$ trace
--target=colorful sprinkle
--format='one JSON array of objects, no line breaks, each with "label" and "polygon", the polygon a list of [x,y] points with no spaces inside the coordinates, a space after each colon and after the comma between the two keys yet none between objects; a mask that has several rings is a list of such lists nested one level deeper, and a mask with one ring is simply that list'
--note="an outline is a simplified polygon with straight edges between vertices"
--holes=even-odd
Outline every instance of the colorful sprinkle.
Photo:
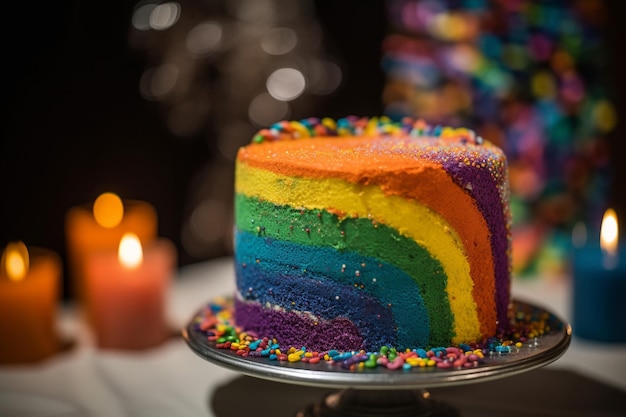
[{"label": "colorful sprinkle", "polygon": [[268,360],[294,363],[299,362],[318,364],[322,361],[338,365],[345,369],[356,371],[380,367],[392,370],[409,371],[414,368],[436,368],[446,370],[478,367],[484,364],[485,356],[513,355],[528,346],[532,348],[537,342],[537,337],[550,331],[550,315],[543,313],[539,315],[529,312],[519,312],[511,317],[510,327],[505,334],[492,337],[478,343],[462,344],[455,346],[418,347],[399,351],[395,347],[383,346],[376,352],[355,351],[343,352],[333,349],[326,352],[309,351],[305,346],[281,348],[280,344],[276,339],[268,337],[256,337],[235,325],[233,319],[233,302],[229,299],[220,299],[209,304],[196,319],[196,330],[205,333],[208,341],[214,343],[216,348],[235,351],[238,356],[264,357]]},{"label": "colorful sprinkle", "polygon": [[458,142],[464,144],[472,144],[479,145],[483,143],[483,139],[475,134],[471,129],[437,126],[431,127],[423,120],[404,117],[400,122],[396,122],[385,116],[369,118],[365,117],[359,118],[350,116],[336,121],[327,117],[321,120],[312,118],[295,121],[283,121],[275,123],[270,129],[262,129],[252,138],[252,143],[262,143],[266,141],[289,140],[312,137],[355,136],[393,136],[408,135],[412,137],[436,137],[448,142]]}]

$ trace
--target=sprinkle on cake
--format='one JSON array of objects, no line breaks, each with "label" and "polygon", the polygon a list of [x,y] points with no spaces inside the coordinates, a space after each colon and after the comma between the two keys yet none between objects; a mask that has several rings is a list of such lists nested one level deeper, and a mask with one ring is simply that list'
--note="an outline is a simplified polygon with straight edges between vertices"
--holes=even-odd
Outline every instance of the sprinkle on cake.
[{"label": "sprinkle on cake", "polygon": [[228,350],[243,358],[257,358],[280,362],[301,362],[313,365],[324,363],[333,364],[351,371],[360,371],[379,368],[408,371],[415,369],[437,368],[439,370],[452,370],[474,368],[489,364],[489,359],[511,354],[514,355],[526,349],[533,349],[537,346],[538,338],[554,330],[562,332],[562,328],[551,329],[551,324],[556,319],[547,312],[518,309],[511,315],[507,333],[487,338],[479,343],[461,344],[457,346],[418,348],[400,350],[394,347],[383,345],[378,350],[342,351],[334,349],[323,351],[310,350],[305,346],[296,347],[280,344],[276,338],[260,335],[235,325],[233,318],[233,301],[229,298],[218,298],[207,304],[195,318],[194,329],[205,334],[209,342],[219,349]]}]

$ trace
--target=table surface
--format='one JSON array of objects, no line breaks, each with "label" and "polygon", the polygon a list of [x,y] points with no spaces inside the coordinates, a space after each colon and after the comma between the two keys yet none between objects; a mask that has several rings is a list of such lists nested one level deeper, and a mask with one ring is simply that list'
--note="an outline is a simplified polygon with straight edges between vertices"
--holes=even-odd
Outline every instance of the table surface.
[{"label": "table surface", "polygon": [[[75,340],[75,347],[38,364],[0,366],[0,415],[73,417],[148,416],[216,416],[210,404],[215,391],[241,378],[239,374],[205,361],[195,355],[180,337],[175,337],[158,347],[138,352],[103,351],[95,348],[89,331],[73,306],[63,306],[60,311],[59,332]],[[180,329],[206,301],[217,296],[233,294],[234,286],[234,273],[231,257],[183,267],[175,277],[168,301],[169,318],[174,329]],[[626,391],[626,344],[608,344],[592,342],[577,338],[574,326],[574,335],[570,347],[564,355],[545,369],[570,370],[622,391]],[[515,298],[545,307],[566,321],[571,319],[571,290],[567,277],[548,278],[517,278],[513,280],[512,293]]]}]

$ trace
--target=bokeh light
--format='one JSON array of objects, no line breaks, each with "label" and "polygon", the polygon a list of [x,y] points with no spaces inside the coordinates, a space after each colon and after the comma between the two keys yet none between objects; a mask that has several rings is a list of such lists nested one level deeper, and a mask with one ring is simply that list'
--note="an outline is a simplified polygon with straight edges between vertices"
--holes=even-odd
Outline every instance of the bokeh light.
[{"label": "bokeh light", "polygon": [[[181,0],[160,3],[153,0],[141,0],[134,8],[128,42],[144,56],[145,66],[138,87],[142,98],[153,103],[161,116],[162,124],[175,140],[185,141],[185,146],[194,147],[209,156],[204,166],[195,174],[184,203],[184,225],[180,231],[185,253],[180,256],[201,259],[218,255],[231,247],[231,229],[227,227],[232,206],[232,164],[238,148],[250,141],[255,131],[285,119],[309,117],[320,112],[316,104],[338,91],[344,81],[343,61],[325,50],[325,33],[315,18],[315,8],[311,0],[219,0],[208,2]],[[214,224],[205,213],[211,213],[219,224]]]},{"label": "bokeh light", "polygon": [[282,27],[276,27],[278,28],[273,28],[263,35],[261,41],[261,48],[267,53],[271,55],[283,55],[289,53],[296,47],[298,40],[296,32],[290,28]]},{"label": "bokeh light", "polygon": [[214,256],[216,251],[216,246],[223,251],[223,245],[221,242],[227,233],[231,230],[228,222],[229,218],[227,206],[221,201],[213,199],[208,199],[196,204],[188,221],[184,227],[181,234],[183,247],[190,254],[199,258],[203,258]]},{"label": "bokeh light", "polygon": [[288,104],[284,101],[276,99],[268,93],[262,93],[255,97],[250,103],[248,113],[250,120],[256,125],[260,127],[264,126],[268,126],[277,121],[289,118],[289,112],[290,108]]},{"label": "bokeh light", "polygon": [[222,26],[219,22],[207,21],[194,26],[188,33],[186,39],[186,47],[191,53],[197,56],[204,56],[212,54],[214,52],[220,47],[223,35],[223,30]]},{"label": "bokeh light", "polygon": [[169,28],[177,22],[180,16],[181,10],[180,4],[173,2],[169,2],[167,3],[159,4],[150,12],[149,21],[150,27],[155,30],[164,30]]},{"label": "bokeh light", "polygon": [[118,195],[114,193],[107,192],[98,196],[94,202],[93,207],[93,214],[96,221],[99,225],[105,228],[114,228],[120,224],[124,215],[124,207],[122,201]]},{"label": "bokeh light", "polygon": [[177,83],[180,72],[178,67],[172,64],[165,63],[165,64],[146,70],[142,76],[140,82],[140,92],[143,97],[149,100],[162,100],[167,94],[171,92]]},{"label": "bokeh light", "polygon": [[309,82],[308,86],[311,93],[319,95],[325,95],[330,94],[337,90],[341,84],[343,75],[339,65],[329,60],[317,60],[310,62],[308,76]]},{"label": "bokeh light", "polygon": [[271,73],[268,78],[266,84],[267,90],[271,96],[278,100],[285,101],[290,101],[295,99],[301,95],[304,91],[306,86],[306,81],[304,75],[298,70],[294,68],[280,68]]},{"label": "bokeh light", "polygon": [[131,22],[133,27],[138,30],[143,31],[151,29],[150,20],[151,15],[153,11],[157,6],[156,4],[151,3],[140,6],[134,11]]},{"label": "bokeh light", "polygon": [[[514,228],[513,253],[516,272],[535,273],[538,264],[564,267],[567,248],[563,242],[570,242],[571,231],[577,222],[600,218],[606,203],[609,185],[605,135],[615,128],[618,121],[604,74],[606,51],[603,42],[604,21],[603,0],[508,1],[490,0],[387,0],[390,31],[383,44],[382,66],[387,78],[383,96],[386,114],[396,119],[404,116],[423,117],[434,123],[467,126],[481,132],[482,136],[502,147],[508,155]],[[545,255],[556,259],[540,259]]]}]

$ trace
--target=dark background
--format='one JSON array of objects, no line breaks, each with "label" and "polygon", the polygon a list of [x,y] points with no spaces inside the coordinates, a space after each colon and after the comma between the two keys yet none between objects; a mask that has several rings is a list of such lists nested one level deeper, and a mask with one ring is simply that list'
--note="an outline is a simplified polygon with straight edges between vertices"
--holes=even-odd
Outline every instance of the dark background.
[{"label": "dark background", "polygon": [[[146,65],[145,57],[129,46],[130,19],[136,2],[16,2],[3,5],[2,46],[2,126],[0,156],[0,247],[13,240],[22,240],[29,245],[49,247],[65,257],[64,215],[71,206],[92,201],[102,192],[114,189],[123,197],[148,201],[156,207],[159,217],[159,234],[172,240],[178,246],[180,266],[203,260],[187,255],[181,246],[180,232],[192,180],[201,168],[217,157],[204,139],[192,138],[181,141],[168,132],[157,103],[146,101],[139,94],[138,81]],[[384,82],[380,67],[380,46],[386,31],[384,1],[314,1],[316,16],[324,31],[324,41],[329,51],[339,57],[345,65],[344,83],[339,90],[322,101],[317,116],[340,117],[350,114],[377,115],[382,113],[381,93]],[[610,51],[609,77],[621,121],[615,132],[623,131],[626,87],[624,58],[625,43],[623,18],[626,2],[612,0],[608,5],[607,47]],[[626,211],[623,195],[626,173],[626,143],[616,132],[610,137],[615,170],[611,200],[624,220]]]},{"label": "dark background", "polygon": [[[114,190],[124,198],[148,201],[156,207],[159,218],[159,234],[174,241],[178,248],[180,266],[201,260],[186,254],[181,245],[180,234],[186,202],[190,198],[192,178],[217,156],[204,137],[178,139],[168,131],[158,103],[146,101],[139,93],[139,80],[146,67],[145,57],[129,46],[130,19],[137,2],[112,3],[64,1],[58,2],[13,2],[5,6],[2,30],[3,101],[0,158],[1,203],[0,208],[0,248],[10,241],[21,240],[29,245],[47,247],[61,254],[65,261],[64,217],[69,207],[93,201],[101,192]],[[379,62],[379,50],[384,31],[383,2],[321,2],[315,5],[330,50],[340,55],[348,69],[339,93],[328,97],[320,111],[324,116],[341,117],[348,114],[375,115],[381,113],[380,93],[383,83]],[[351,31],[346,29],[346,18],[349,14],[357,23]]]}]

